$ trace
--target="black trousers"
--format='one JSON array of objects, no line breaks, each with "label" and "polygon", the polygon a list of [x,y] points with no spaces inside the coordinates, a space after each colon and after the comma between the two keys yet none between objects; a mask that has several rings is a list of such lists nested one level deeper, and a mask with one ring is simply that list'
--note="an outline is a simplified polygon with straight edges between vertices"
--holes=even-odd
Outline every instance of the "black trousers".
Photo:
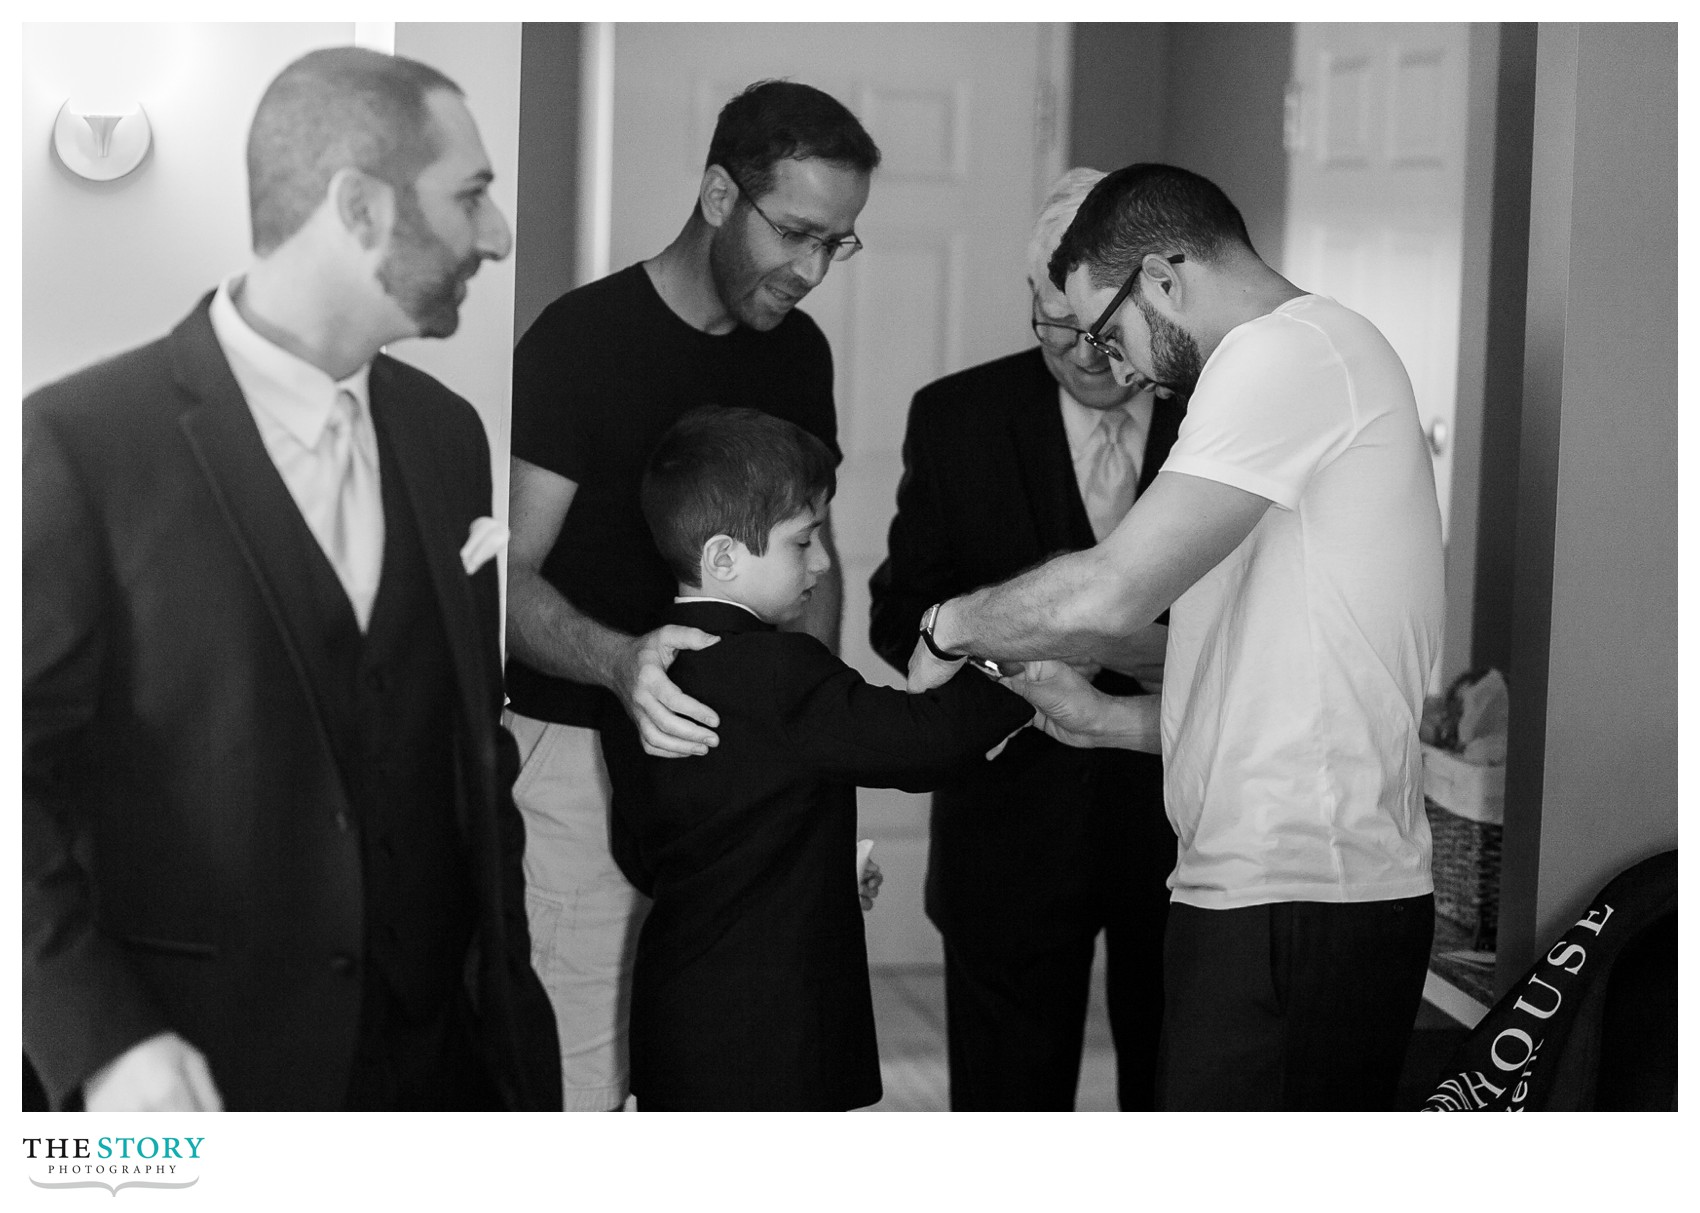
[{"label": "black trousers", "polygon": [[1149,1110],[1153,1105],[1155,1064],[1163,1011],[1162,954],[1177,840],[1164,812],[1161,759],[1154,755],[1114,750],[1079,752],[1027,735],[1017,736],[1004,763],[935,798],[926,909],[943,936],[951,1108],[960,1111],[1071,1111],[1075,1107],[1096,939],[1105,938],[1107,1011],[1116,1054],[1118,1101],[1122,1110]]},{"label": "black trousers", "polygon": [[1227,910],[1206,910],[1179,904],[1170,907],[1165,950],[1165,1016],[1157,1082],[1159,1106],[1166,1110],[1390,1110],[1421,999],[1433,931],[1433,897],[1425,897],[1358,903],[1286,902]]},{"label": "black trousers", "polygon": [[[1027,800],[1033,778],[995,807],[1019,813],[1020,831],[1005,832],[1014,822],[1000,815],[988,837],[1017,842],[1028,832],[1046,834],[1036,845],[1009,848],[1028,865],[1021,873],[983,861],[977,893],[995,889],[1004,901],[989,914],[934,916],[943,934],[951,1108],[958,1111],[1072,1111],[1075,1106],[1096,938],[1105,936],[1107,1012],[1116,1054],[1118,1105],[1123,1111],[1151,1110],[1163,1005],[1163,948],[1176,841],[1162,808],[1161,764],[1153,755],[1101,751],[1085,769],[1062,773]],[[957,895],[974,870],[964,870],[960,854],[951,871]]]},{"label": "black trousers", "polygon": [[[1088,936],[1056,949],[1024,957],[977,954],[945,943],[946,995],[951,1107],[953,1111],[1074,1111],[1096,938]],[[1108,1016],[1116,1053],[1118,1105],[1124,1111],[1151,1110],[1163,1008],[1161,975],[1164,902],[1159,902],[1144,924],[1113,924],[1106,929],[1106,992]]]},{"label": "black trousers", "polygon": [[410,1016],[385,982],[368,968],[364,984],[360,1024],[345,1111],[502,1111],[501,1097],[477,1046],[476,1022],[466,991],[458,986],[441,1011],[422,1019]]}]

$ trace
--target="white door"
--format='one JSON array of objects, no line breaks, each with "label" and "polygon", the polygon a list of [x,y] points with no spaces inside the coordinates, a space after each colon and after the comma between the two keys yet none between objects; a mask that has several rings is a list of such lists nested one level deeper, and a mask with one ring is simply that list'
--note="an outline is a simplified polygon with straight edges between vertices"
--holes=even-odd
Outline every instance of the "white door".
[{"label": "white door", "polygon": [[1429,435],[1444,533],[1449,512],[1460,312],[1466,137],[1468,27],[1461,23],[1358,24],[1302,23],[1296,26],[1294,80],[1289,96],[1288,134],[1289,177],[1284,275],[1304,289],[1332,297],[1372,319],[1399,353],[1410,375],[1423,425]]},{"label": "white door", "polygon": [[[1060,73],[1066,72],[1066,32],[1038,24],[620,24],[614,27],[610,268],[617,269],[652,255],[673,237],[691,211],[718,108],[731,96],[759,78],[788,77],[826,90],[857,114],[883,152],[869,202],[856,227],[867,250],[833,269],[802,306],[822,326],[834,351],[840,443],[845,454],[833,516],[846,587],[843,656],[871,680],[897,686],[899,679],[867,645],[868,578],[882,558],[894,504],[906,410],[913,391],[944,374],[1030,344],[1024,265],[1026,243],[1039,201],[1061,167],[1062,132],[1055,130]],[[863,836],[872,837],[887,880],[867,922],[870,957],[875,964],[933,963],[942,958],[938,937],[920,909],[927,839],[927,797],[864,789],[859,802]]]}]

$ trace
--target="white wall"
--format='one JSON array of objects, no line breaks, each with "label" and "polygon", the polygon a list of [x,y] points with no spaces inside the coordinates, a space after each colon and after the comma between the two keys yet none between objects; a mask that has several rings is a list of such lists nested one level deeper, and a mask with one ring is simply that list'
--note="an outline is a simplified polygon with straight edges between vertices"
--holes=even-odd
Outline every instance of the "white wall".
[{"label": "white wall", "polygon": [[[419,339],[397,343],[388,352],[425,370],[473,403],[482,415],[491,444],[495,517],[507,517],[508,450],[511,421],[512,350],[514,343],[515,256],[484,264],[469,286],[457,333],[446,341]],[[521,23],[396,23],[395,52],[427,63],[448,75],[463,89],[468,107],[476,120],[495,175],[490,194],[514,228],[518,250],[522,231],[516,206],[519,148]]]},{"label": "white wall", "polygon": [[[23,27],[23,387],[25,392],[99,359],[154,339],[172,328],[206,291],[250,261],[245,149],[248,126],[263,89],[283,66],[310,49],[354,42],[355,24],[29,24]],[[513,321],[513,258],[484,266],[471,285],[457,335],[447,341],[400,342],[391,352],[427,370],[475,403],[491,438],[496,514],[505,518]],[[515,227],[521,25],[403,23],[396,25],[396,51],[437,66],[464,88],[498,176],[491,193]],[[153,125],[154,147],[138,170],[116,182],[90,183],[65,170],[51,149],[52,122],[65,97],[93,95],[142,103]]]},{"label": "white wall", "polygon": [[[1552,519],[1540,560],[1550,571],[1546,657],[1535,947],[1561,932],[1614,874],[1645,856],[1677,846],[1678,789],[1677,572],[1678,307],[1677,46],[1675,26],[1660,24],[1540,25],[1524,416],[1525,452],[1520,483],[1544,500],[1519,509],[1519,522]],[[1524,680],[1513,679],[1513,729],[1523,701],[1516,697]],[[1516,594],[1525,596],[1522,564]]]},{"label": "white wall", "polygon": [[[173,327],[220,278],[242,268],[250,257],[245,161],[246,132],[262,90],[283,66],[311,48],[352,42],[353,24],[92,24],[22,26],[22,286],[22,379],[25,392],[98,359],[154,339]],[[86,182],[63,167],[51,147],[52,122],[64,99],[91,93],[141,102],[153,126],[154,146],[141,166],[127,177],[108,183]]]}]

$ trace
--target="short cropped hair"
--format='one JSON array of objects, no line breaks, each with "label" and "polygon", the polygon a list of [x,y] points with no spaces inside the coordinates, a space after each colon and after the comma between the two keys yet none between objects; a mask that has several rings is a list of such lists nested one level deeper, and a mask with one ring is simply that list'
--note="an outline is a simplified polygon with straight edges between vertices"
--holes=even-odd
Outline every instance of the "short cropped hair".
[{"label": "short cropped hair", "polygon": [[1087,167],[1076,167],[1068,170],[1057,180],[1043,204],[1030,238],[1027,254],[1028,277],[1033,286],[1047,280],[1049,260],[1084,199],[1098,182],[1106,176],[1103,171]]},{"label": "short cropped hair", "polygon": [[772,189],[775,165],[783,159],[819,159],[843,165],[862,173],[871,173],[881,161],[880,151],[855,116],[831,95],[807,85],[785,80],[765,80],[754,83],[726,103],[721,109],[708,151],[705,167],[718,165],[731,174],[750,199],[758,200]]},{"label": "short cropped hair", "polygon": [[260,101],[249,132],[247,155],[253,252],[265,257],[294,235],[323,202],[331,177],[342,168],[358,168],[409,196],[419,174],[441,154],[435,124],[427,106],[427,95],[441,89],[461,97],[462,89],[441,72],[418,61],[346,45],[312,51],[291,63],[271,82]]},{"label": "short cropped hair", "polygon": [[699,585],[702,547],[713,535],[724,534],[743,543],[754,554],[763,555],[772,528],[830,500],[836,488],[834,457],[821,439],[789,421],[749,408],[702,406],[683,414],[650,455],[640,489],[640,507],[659,551],[674,575],[682,584]]},{"label": "short cropped hair", "polygon": [[1120,285],[1148,254],[1166,256],[1179,251],[1196,260],[1211,261],[1236,247],[1254,251],[1241,214],[1218,186],[1198,174],[1168,164],[1140,163],[1121,168],[1105,176],[1087,196],[1049,262],[1050,279],[1060,290],[1074,268],[1085,263],[1093,286]]}]

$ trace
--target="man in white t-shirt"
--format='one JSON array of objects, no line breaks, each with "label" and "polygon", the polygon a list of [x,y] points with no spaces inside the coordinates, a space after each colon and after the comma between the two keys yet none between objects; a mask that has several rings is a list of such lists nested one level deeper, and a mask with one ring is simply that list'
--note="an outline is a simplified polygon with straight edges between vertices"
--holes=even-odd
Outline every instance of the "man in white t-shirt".
[{"label": "man in white t-shirt", "polygon": [[[1014,661],[1088,656],[1172,608],[1160,720],[1168,812],[1180,841],[1167,934],[1159,1102],[1164,1108],[1373,1108],[1390,1106],[1422,990],[1434,918],[1417,731],[1423,690],[1437,651],[1443,604],[1439,515],[1431,467],[1408,378],[1394,350],[1365,318],[1289,283],[1255,255],[1236,207],[1205,178],[1167,165],[1132,165],[1108,176],[1087,199],[1049,266],[1077,315],[1099,317],[1087,338],[1113,358],[1121,375],[1154,380],[1191,400],[1165,468],[1111,536],[1089,551],[1062,557],[1008,582],[948,601],[929,614],[909,672],[911,690],[941,682],[961,653]],[[1149,745],[1152,701],[1102,697],[1061,665],[1043,662],[1022,681],[1056,735],[1081,745]]]}]

